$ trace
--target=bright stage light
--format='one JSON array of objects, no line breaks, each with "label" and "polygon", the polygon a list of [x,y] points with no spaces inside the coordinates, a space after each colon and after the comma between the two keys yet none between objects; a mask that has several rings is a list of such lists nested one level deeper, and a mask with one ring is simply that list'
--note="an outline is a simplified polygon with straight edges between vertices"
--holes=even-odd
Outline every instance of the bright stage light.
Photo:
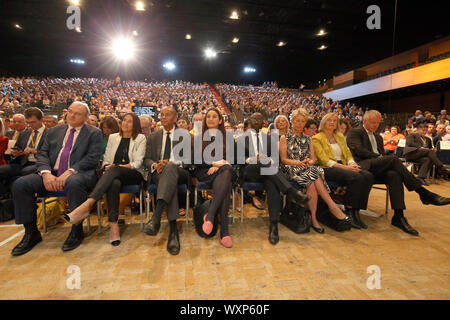
[{"label": "bright stage light", "polygon": [[317,35],[319,36],[323,36],[327,34],[322,28]]},{"label": "bright stage light", "polygon": [[191,35],[190,34],[186,34],[185,39],[190,40],[191,39]]},{"label": "bright stage light", "polygon": [[286,44],[288,43],[281,41],[276,45],[280,47],[287,45]]},{"label": "bright stage light", "polygon": [[15,24],[15,28],[19,29],[23,29],[19,24]]},{"label": "bright stage light", "polygon": [[134,46],[133,42],[129,39],[124,38],[120,38],[120,39],[115,40],[113,44],[113,51],[117,59],[122,60],[126,60],[130,59],[134,57]]},{"label": "bright stage light", "polygon": [[238,43],[239,42],[239,38],[235,37],[234,39],[233,37],[232,43]]},{"label": "bright stage light", "polygon": [[208,48],[206,49],[205,49],[204,53],[206,58],[213,58],[217,56],[217,53],[214,49]]},{"label": "bright stage light", "polygon": [[172,62],[166,62],[163,66],[166,70],[171,71],[175,69],[176,67],[176,65]]},{"label": "bright stage light", "polygon": [[132,36],[138,36],[138,34],[137,30],[134,30],[132,34],[134,35]]},{"label": "bright stage light", "polygon": [[327,48],[328,47],[324,45],[320,45],[322,46],[317,49],[319,50],[323,50]]},{"label": "bright stage light", "polygon": [[145,7],[144,2],[140,1],[137,1],[135,5],[136,10],[139,11],[145,11]]},{"label": "bright stage light", "polygon": [[80,4],[80,0],[70,0],[70,3],[75,6],[79,6]]},{"label": "bright stage light", "polygon": [[85,64],[85,60],[84,59],[80,59],[76,58],[78,59],[70,59],[70,62],[76,64]]},{"label": "bright stage light", "polygon": [[245,67],[244,70],[245,73],[252,73],[256,72],[256,69],[252,67]]},{"label": "bright stage light", "polygon": [[239,19],[239,15],[238,15],[237,11],[233,11],[229,18],[232,19],[236,20]]}]

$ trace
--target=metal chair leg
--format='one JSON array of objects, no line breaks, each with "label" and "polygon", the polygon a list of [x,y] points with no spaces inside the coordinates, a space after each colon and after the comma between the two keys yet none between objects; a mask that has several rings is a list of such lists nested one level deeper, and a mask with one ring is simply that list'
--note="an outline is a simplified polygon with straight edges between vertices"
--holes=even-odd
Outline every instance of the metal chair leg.
[{"label": "metal chair leg", "polygon": [[102,210],[101,205],[101,201],[97,201],[97,209],[98,225],[98,230],[100,231],[102,227],[101,222]]},{"label": "metal chair leg", "polygon": [[143,191],[141,187],[139,194],[140,203],[139,205],[140,209],[139,207],[140,213],[140,221],[141,229],[143,229]]},{"label": "metal chair leg", "polygon": [[232,188],[232,223],[234,223],[235,219],[235,201],[234,188]]},{"label": "metal chair leg", "polygon": [[42,201],[42,208],[43,224],[43,230],[45,234],[47,232],[46,217],[46,198],[43,198]]},{"label": "metal chair leg", "polygon": [[244,192],[243,188],[240,188],[241,196],[241,224],[243,221],[243,216],[244,212],[243,214],[244,208]]},{"label": "metal chair leg", "polygon": [[186,226],[188,226],[189,212],[189,204],[190,192],[187,188],[186,197],[186,209],[185,216],[186,222]]},{"label": "metal chair leg", "polygon": [[198,190],[197,186],[196,188],[195,186],[195,190],[194,193],[195,191],[194,196],[194,206],[198,205],[197,204]]}]

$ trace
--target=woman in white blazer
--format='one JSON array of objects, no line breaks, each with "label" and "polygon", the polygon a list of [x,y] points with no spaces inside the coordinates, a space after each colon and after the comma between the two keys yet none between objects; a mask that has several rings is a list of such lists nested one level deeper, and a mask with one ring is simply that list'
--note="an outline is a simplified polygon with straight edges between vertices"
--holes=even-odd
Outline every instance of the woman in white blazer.
[{"label": "woman in white blazer", "polygon": [[90,211],[96,202],[102,199],[103,195],[106,194],[110,227],[110,243],[114,246],[120,245],[120,236],[118,224],[118,212],[120,200],[120,191],[122,186],[140,184],[144,178],[144,171],[142,165],[146,150],[146,138],[141,132],[140,120],[135,113],[127,113],[123,118],[119,133],[111,134],[109,137],[104,157],[103,164],[104,173],[97,183],[94,189],[86,201],[69,214],[62,216],[68,221],[75,225],[88,216]]}]

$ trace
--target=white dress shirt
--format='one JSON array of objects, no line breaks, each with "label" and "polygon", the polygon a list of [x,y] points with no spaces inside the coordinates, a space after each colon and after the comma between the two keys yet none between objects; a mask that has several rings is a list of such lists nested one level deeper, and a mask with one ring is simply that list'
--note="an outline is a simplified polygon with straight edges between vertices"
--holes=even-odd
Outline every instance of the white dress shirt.
[{"label": "white dress shirt", "polygon": [[[45,127],[44,125],[36,131],[38,131],[38,133],[37,138],[35,142],[35,144],[33,148],[36,150],[42,137],[44,130],[45,132]],[[34,154],[29,154],[28,159],[28,161],[32,162],[36,162],[36,159]],[[30,144],[32,140],[32,138],[34,134],[34,129],[31,133],[26,145],[27,148]]]},{"label": "white dress shirt", "polygon": [[364,126],[364,128],[368,134],[369,140],[370,142],[372,147],[372,151],[377,154],[379,154],[377,147],[377,144],[376,139],[373,133],[368,131]]}]

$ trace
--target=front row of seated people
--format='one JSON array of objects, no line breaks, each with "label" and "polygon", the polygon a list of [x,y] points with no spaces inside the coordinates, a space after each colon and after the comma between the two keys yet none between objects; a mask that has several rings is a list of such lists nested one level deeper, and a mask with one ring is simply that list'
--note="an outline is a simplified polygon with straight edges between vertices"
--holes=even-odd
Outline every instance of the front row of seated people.
[{"label": "front row of seated people", "polygon": [[[64,219],[72,224],[72,229],[61,250],[68,251],[77,248],[83,240],[82,223],[95,203],[106,195],[110,227],[110,243],[115,246],[120,245],[120,236],[117,222],[121,186],[139,184],[145,179],[149,183],[157,185],[156,206],[150,222],[143,228],[143,233],[153,236],[159,232],[162,213],[166,211],[170,229],[167,245],[168,252],[176,256],[180,251],[180,243],[176,221],[179,217],[178,196],[178,185],[188,182],[189,176],[184,163],[175,157],[174,149],[181,140],[174,139],[177,117],[176,111],[171,107],[162,108],[160,117],[163,128],[150,134],[147,140],[141,133],[140,122],[135,114],[129,113],[124,116],[119,132],[109,136],[103,163],[103,174],[97,179],[97,169],[102,153],[102,135],[100,130],[87,124],[90,107],[80,102],[75,102],[68,108],[67,123],[47,130],[41,147],[36,156],[36,172],[17,178],[12,187],[16,224],[24,224],[25,234],[21,241],[12,251],[13,256],[25,254],[42,240],[36,224],[36,195],[42,195],[52,191],[64,191],[68,201],[70,213],[62,215]],[[368,111],[364,116],[363,126],[351,130],[346,141],[338,129],[338,117],[333,114],[326,115],[321,121],[318,134],[311,138],[302,133],[308,117],[306,110],[298,109],[292,113],[292,129],[280,138],[279,147],[273,146],[275,135],[268,139],[262,131],[263,116],[256,112],[250,119],[252,129],[245,141],[245,160],[240,167],[240,181],[262,182],[267,193],[270,224],[269,229],[269,242],[275,245],[279,242],[278,225],[281,212],[281,194],[288,195],[295,203],[307,205],[312,214],[313,228],[318,233],[324,232],[316,217],[318,195],[322,198],[338,221],[343,227],[367,228],[359,215],[359,211],[367,208],[369,193],[373,183],[385,183],[389,188],[392,207],[395,213],[391,224],[410,234],[418,235],[404,217],[404,184],[408,190],[417,192],[424,204],[445,205],[450,204],[450,198],[444,198],[425,189],[420,181],[411,174],[395,156],[385,156],[382,137],[374,134],[380,124],[381,116],[377,111]],[[237,174],[225,155],[232,148],[236,148],[236,143],[222,139],[222,160],[217,157],[212,162],[203,160],[195,165],[195,176],[198,181],[206,183],[212,190],[213,196],[207,213],[203,218],[203,232],[211,234],[215,218],[220,220],[220,243],[227,248],[233,247],[228,225],[228,214],[231,190]],[[210,139],[201,139],[201,152],[212,149],[209,145],[221,134],[225,137],[224,119],[218,109],[212,108],[207,111],[202,123],[203,134],[209,128]],[[327,181],[336,182],[347,187],[344,214],[330,197]],[[262,174],[263,170],[275,165],[282,169]],[[306,188],[306,194],[300,192],[300,188]],[[195,135],[187,135],[194,141]],[[271,154],[279,149],[279,155]],[[294,188],[291,182],[295,182],[298,187]]]}]

